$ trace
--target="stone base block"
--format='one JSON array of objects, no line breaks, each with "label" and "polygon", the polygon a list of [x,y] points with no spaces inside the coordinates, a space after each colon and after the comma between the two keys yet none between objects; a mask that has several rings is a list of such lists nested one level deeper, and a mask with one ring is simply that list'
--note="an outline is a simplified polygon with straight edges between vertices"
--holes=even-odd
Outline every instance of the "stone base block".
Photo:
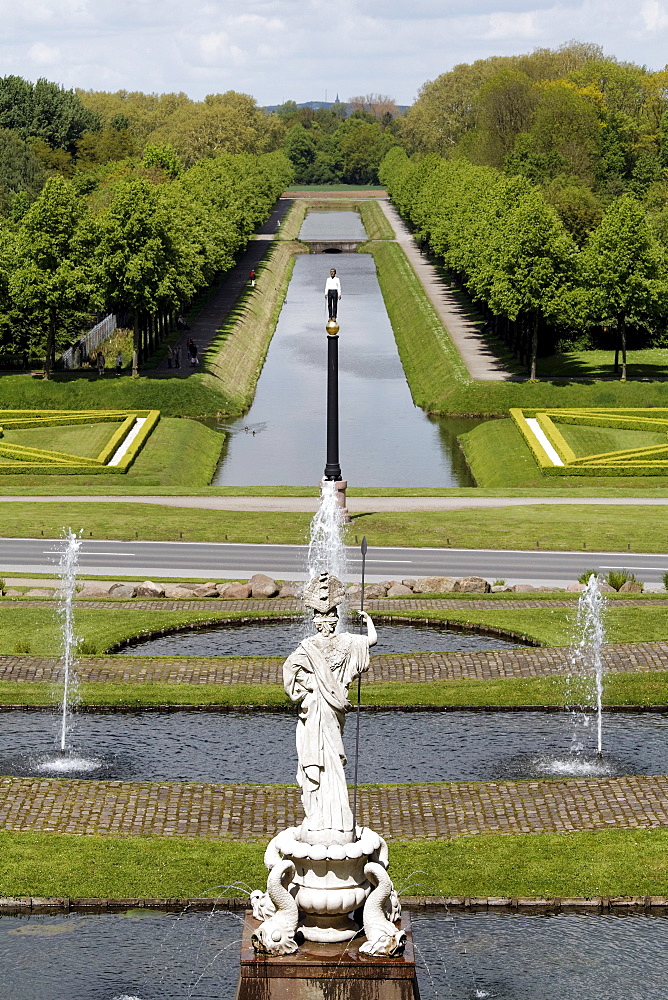
[{"label": "stone base block", "polygon": [[419,994],[410,922],[407,914],[402,915],[401,926],[408,936],[404,954],[398,958],[376,958],[360,955],[359,948],[367,939],[362,935],[347,944],[328,944],[309,941],[303,942],[295,954],[277,957],[256,955],[250,937],[259,924],[248,911],[245,920],[241,948],[240,976],[235,1000],[419,1000]]}]

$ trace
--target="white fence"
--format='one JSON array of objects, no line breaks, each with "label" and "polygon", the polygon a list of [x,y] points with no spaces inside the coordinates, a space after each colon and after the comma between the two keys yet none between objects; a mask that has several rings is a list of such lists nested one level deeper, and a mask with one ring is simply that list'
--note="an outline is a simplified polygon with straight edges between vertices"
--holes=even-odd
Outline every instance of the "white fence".
[{"label": "white fence", "polygon": [[78,342],[63,353],[61,357],[63,368],[70,369],[80,367],[83,352],[85,359],[102,344],[113,332],[117,327],[117,319],[115,314],[109,314],[97,324],[86,334],[81,337]]}]

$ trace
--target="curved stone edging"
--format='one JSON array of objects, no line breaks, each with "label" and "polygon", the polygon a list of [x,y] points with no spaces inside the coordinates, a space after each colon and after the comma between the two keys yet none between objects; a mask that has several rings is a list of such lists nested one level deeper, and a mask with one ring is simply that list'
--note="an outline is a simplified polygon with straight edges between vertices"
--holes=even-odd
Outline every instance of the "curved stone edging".
[{"label": "curved stone edging", "polygon": [[[530,897],[402,896],[402,905],[409,911],[475,912],[553,914],[562,913],[653,913],[664,916],[668,915],[668,896],[568,897]],[[0,913],[4,915],[82,913],[118,913],[137,908],[173,913],[220,910],[239,911],[249,909],[249,898],[210,898],[204,897],[162,898],[1,897],[0,902]]]}]

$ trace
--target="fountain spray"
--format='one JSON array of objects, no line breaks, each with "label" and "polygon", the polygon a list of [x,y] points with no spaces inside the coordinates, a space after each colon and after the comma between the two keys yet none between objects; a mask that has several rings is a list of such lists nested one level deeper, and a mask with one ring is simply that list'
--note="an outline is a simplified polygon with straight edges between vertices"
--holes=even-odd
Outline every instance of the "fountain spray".
[{"label": "fountain spray", "polygon": [[602,649],[605,639],[603,616],[607,602],[600,590],[598,574],[592,574],[578,601],[576,627],[579,638],[571,649],[571,674],[569,678],[572,695],[575,688],[580,688],[580,705],[595,707],[597,722],[597,756],[602,758],[602,706],[604,665],[602,654]]},{"label": "fountain spray", "polygon": [[74,653],[78,639],[74,634],[73,611],[73,602],[76,586],[76,575],[82,538],[70,528],[62,531],[62,544],[58,569],[61,585],[58,611],[62,621],[63,690],[62,695],[60,735],[60,752],[65,754],[67,735],[68,709],[73,681]]},{"label": "fountain spray", "polygon": [[344,514],[339,502],[334,481],[324,480],[321,486],[321,498],[319,507],[312,521],[308,554],[308,568],[309,580],[325,571],[340,580],[345,581],[347,568],[345,548],[343,542],[342,532]]}]

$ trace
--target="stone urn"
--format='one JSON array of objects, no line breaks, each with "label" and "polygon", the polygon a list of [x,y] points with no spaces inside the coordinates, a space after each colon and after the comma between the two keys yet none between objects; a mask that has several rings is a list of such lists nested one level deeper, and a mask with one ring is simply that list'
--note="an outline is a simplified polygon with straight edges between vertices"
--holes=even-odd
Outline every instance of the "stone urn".
[{"label": "stone urn", "polygon": [[297,904],[299,915],[298,931],[308,940],[327,943],[349,941],[360,932],[360,924],[352,917],[365,903],[373,888],[363,870],[369,862],[379,863],[386,869],[388,862],[388,849],[384,839],[367,827],[358,828],[358,839],[344,844],[310,844],[299,839],[300,828],[294,827],[280,832],[269,844],[265,853],[265,864],[270,871],[277,864],[287,861],[294,865],[294,874],[287,888]]}]

